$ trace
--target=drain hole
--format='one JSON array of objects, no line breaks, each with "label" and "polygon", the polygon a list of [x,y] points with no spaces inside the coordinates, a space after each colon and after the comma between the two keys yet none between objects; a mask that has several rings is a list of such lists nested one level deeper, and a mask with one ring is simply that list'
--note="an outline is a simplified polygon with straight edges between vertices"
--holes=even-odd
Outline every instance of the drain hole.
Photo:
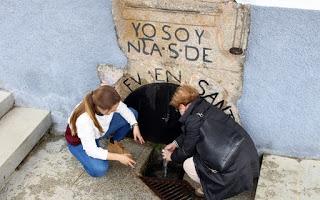
[{"label": "drain hole", "polygon": [[[184,180],[168,179],[164,178],[148,177],[143,176],[141,178],[146,185],[157,195],[162,199],[165,200],[175,200],[175,199],[179,200],[184,199],[189,200],[194,199],[194,190],[190,184],[186,181]],[[153,183],[160,183],[160,185],[156,185]]]},{"label": "drain hole", "polygon": [[168,176],[164,177],[164,173],[163,162],[161,155],[161,149],[163,149],[165,145],[161,144],[156,144],[152,153],[150,157],[147,165],[142,177],[140,177],[145,184],[159,197],[164,200],[187,200],[196,199],[194,193],[194,189],[187,181],[183,180],[184,172],[183,168],[181,164],[176,164],[170,161],[167,166],[167,175]]}]

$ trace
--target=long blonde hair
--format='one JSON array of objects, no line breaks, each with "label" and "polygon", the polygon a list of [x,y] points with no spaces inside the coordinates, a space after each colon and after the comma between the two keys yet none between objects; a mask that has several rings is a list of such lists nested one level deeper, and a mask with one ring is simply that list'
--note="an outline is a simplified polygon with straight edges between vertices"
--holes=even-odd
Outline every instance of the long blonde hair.
[{"label": "long blonde hair", "polygon": [[104,110],[110,109],[116,104],[120,102],[121,98],[119,94],[117,92],[113,87],[106,85],[104,85],[91,92],[86,95],[83,100],[76,109],[75,109],[70,118],[70,124],[72,132],[71,133],[74,137],[77,133],[76,121],[79,116],[85,112],[87,113],[97,129],[102,133],[103,132],[102,128],[97,119],[95,115],[100,113],[97,111],[97,107],[98,107]]}]

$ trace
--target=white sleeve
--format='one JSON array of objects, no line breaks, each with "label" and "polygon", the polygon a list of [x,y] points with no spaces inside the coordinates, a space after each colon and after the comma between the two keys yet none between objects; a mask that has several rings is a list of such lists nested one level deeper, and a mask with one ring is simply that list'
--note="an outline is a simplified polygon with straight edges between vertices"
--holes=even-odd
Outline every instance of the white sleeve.
[{"label": "white sleeve", "polygon": [[84,115],[80,116],[79,116],[76,122],[77,132],[78,136],[80,139],[84,150],[87,154],[89,156],[94,158],[103,160],[107,160],[108,152],[108,150],[98,147],[95,140],[94,131],[94,125],[92,121],[88,116],[82,116]]},{"label": "white sleeve", "polygon": [[120,113],[120,114],[131,126],[136,123],[137,123],[137,121],[132,111],[128,108],[126,104],[121,101],[120,102],[117,108],[116,112]]}]

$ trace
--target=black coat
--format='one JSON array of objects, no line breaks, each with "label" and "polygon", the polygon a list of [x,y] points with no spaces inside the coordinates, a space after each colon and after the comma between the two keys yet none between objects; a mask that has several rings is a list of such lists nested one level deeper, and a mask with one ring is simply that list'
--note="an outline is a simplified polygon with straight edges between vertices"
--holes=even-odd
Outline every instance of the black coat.
[{"label": "black coat", "polygon": [[[241,133],[245,137],[245,141],[241,144],[239,152],[228,167],[224,171],[215,173],[208,169],[208,167],[202,161],[199,154],[196,149],[197,143],[200,137],[200,133],[199,129],[202,124],[202,120],[195,113],[202,113],[208,108],[209,104],[207,101],[203,101],[199,98],[193,102],[179,120],[182,124],[182,128],[183,134],[179,136],[176,140],[179,146],[171,155],[171,159],[176,162],[182,162],[188,158],[193,156],[195,167],[205,194],[206,199],[211,200],[219,200],[233,196],[247,190],[251,190],[253,186],[253,179],[259,176],[259,160],[256,148],[252,140],[243,128],[230,117],[228,116],[222,111],[215,107],[214,114],[227,118],[230,118],[228,123],[234,123],[234,130]],[[210,155],[210,152],[206,153]]]}]

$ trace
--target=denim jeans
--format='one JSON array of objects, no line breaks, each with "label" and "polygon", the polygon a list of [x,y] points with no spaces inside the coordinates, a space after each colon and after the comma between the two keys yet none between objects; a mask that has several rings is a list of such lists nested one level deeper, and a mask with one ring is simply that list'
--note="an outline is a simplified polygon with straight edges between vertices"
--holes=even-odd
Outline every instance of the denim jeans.
[{"label": "denim jeans", "polygon": [[[90,176],[97,177],[104,176],[108,170],[109,165],[108,160],[104,160],[93,158],[87,155],[82,146],[82,144],[75,146],[68,144],[68,148],[73,155],[77,158],[83,166],[86,171]],[[111,136],[112,137],[114,141],[119,141],[123,139],[128,134],[131,129],[130,124],[118,113],[114,113],[109,128],[104,136],[98,139],[96,139],[96,143],[98,147],[100,147],[99,142],[101,138],[107,139]],[[134,114],[137,119],[138,114],[137,111],[132,108],[129,108]]]}]

